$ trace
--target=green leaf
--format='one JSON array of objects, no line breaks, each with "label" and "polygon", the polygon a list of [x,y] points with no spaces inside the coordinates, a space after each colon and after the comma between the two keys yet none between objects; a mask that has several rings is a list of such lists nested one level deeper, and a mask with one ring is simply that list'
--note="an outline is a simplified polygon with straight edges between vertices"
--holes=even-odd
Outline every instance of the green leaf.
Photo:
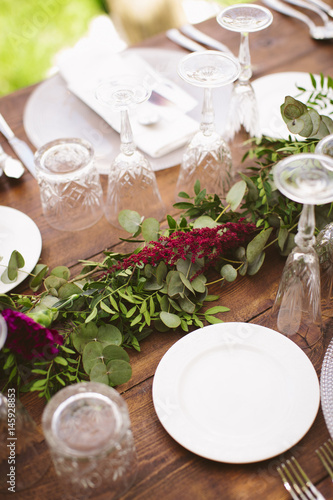
[{"label": "green leaf", "polygon": [[250,265],[254,262],[261,253],[263,250],[270,236],[273,229],[274,228],[270,228],[266,230],[261,232],[257,235],[255,237],[248,245],[246,251],[246,253],[247,259]]},{"label": "green leaf", "polygon": [[88,376],[93,366],[97,363],[103,363],[103,354],[102,356],[103,347],[102,343],[98,342],[90,342],[84,347],[82,356],[82,360],[84,369]]},{"label": "green leaf", "polygon": [[[8,264],[7,269],[7,276],[10,282],[12,282],[16,280],[18,275],[18,269],[24,267],[25,263],[23,256],[16,250],[14,250],[11,254]],[[4,280],[1,277],[2,281]]]},{"label": "green leaf", "polygon": [[115,386],[123,384],[129,381],[132,375],[132,369],[130,364],[124,360],[116,359],[109,362],[107,366],[109,381],[110,385]]},{"label": "green leaf", "polygon": [[38,290],[42,283],[44,276],[47,274],[48,270],[48,266],[47,266],[43,264],[37,264],[31,273],[35,276],[29,281],[29,285],[31,289],[31,290],[36,291]]},{"label": "green leaf", "polygon": [[231,282],[235,281],[235,280],[237,277],[237,271],[232,265],[228,264],[225,264],[221,269],[220,273],[221,275],[226,281]]},{"label": "green leaf", "polygon": [[216,316],[205,315],[205,318],[208,323],[213,324],[223,323],[223,320],[220,319],[215,317]]},{"label": "green leaf", "polygon": [[230,311],[230,309],[224,306],[215,306],[211,308],[210,308],[205,311],[205,315],[211,315],[216,314],[222,312],[226,312]]},{"label": "green leaf", "polygon": [[117,327],[113,325],[107,324],[108,325],[103,325],[98,328],[97,335],[97,340],[103,344],[103,346],[109,345],[111,344],[113,345],[120,346],[122,342],[122,336],[121,332]]},{"label": "green leaf", "polygon": [[194,221],[193,228],[203,228],[207,227],[212,228],[217,226],[219,224],[210,217],[205,215],[199,217]]},{"label": "green leaf", "polygon": [[57,356],[54,358],[54,362],[63,366],[67,366],[68,364],[68,362],[63,358],[59,356]]},{"label": "green leaf", "polygon": [[153,218],[148,218],[143,221],[142,226],[142,235],[145,241],[148,242],[154,241],[158,241],[159,237],[159,233],[160,225],[157,219]]},{"label": "green leaf", "polygon": [[194,290],[199,293],[203,293],[206,291],[206,287],[205,284],[207,280],[207,279],[203,274],[199,274],[195,279],[191,281],[191,284]]},{"label": "green leaf", "polygon": [[167,276],[168,291],[168,295],[171,297],[175,297],[181,294],[183,294],[184,290],[184,285],[180,277],[180,273],[177,271],[170,271]]},{"label": "green leaf", "polygon": [[265,252],[262,252],[248,265],[247,274],[251,276],[257,273],[261,267],[264,261],[265,257]]},{"label": "green leaf", "polygon": [[182,310],[188,313],[189,314],[193,314],[195,310],[195,304],[186,296],[182,297],[181,296],[178,300],[179,305],[181,306]]},{"label": "green leaf", "polygon": [[164,325],[165,325],[169,328],[177,328],[179,325],[180,327],[181,322],[180,317],[175,314],[174,314],[167,312],[162,311],[161,313],[160,311],[160,318]]},{"label": "green leaf", "polygon": [[91,322],[87,324],[80,325],[72,335],[72,340],[74,348],[80,353],[82,353],[85,346],[87,344],[93,340],[97,340],[98,329],[96,323]]},{"label": "green leaf", "polygon": [[91,382],[95,382],[102,383],[106,385],[109,385],[109,380],[108,371],[106,365],[103,363],[97,363],[92,366],[89,376]]},{"label": "green leaf", "polygon": [[231,205],[230,206],[231,210],[235,211],[239,206],[243,199],[245,194],[247,184],[244,180],[240,180],[234,184],[227,194],[226,199],[227,203]]},{"label": "green leaf", "polygon": [[74,295],[79,294],[82,292],[81,288],[80,288],[76,285],[73,283],[65,283],[59,288],[58,293],[58,297],[61,299],[66,299]]},{"label": "green leaf", "polygon": [[118,216],[118,220],[120,224],[127,232],[132,233],[132,234],[137,232],[140,226],[141,222],[141,218],[138,212],[130,210],[121,210]]},{"label": "green leaf", "polygon": [[58,266],[51,270],[50,275],[55,276],[57,277],[68,281],[70,277],[70,271],[68,267],[62,266]]},{"label": "green leaf", "polygon": [[121,359],[129,362],[130,359],[128,353],[122,347],[115,345],[109,345],[105,347],[104,348],[102,353],[107,363],[111,360],[117,359]]}]

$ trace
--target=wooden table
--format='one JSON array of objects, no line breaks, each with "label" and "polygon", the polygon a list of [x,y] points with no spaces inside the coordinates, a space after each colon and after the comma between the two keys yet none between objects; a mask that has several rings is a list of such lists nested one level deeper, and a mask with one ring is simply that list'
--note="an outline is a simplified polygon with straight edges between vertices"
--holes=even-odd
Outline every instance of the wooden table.
[{"label": "wooden table", "polygon": [[[122,498],[149,500],[217,500],[279,500],[289,498],[276,471],[276,466],[292,453],[296,456],[325,496],[333,499],[333,487],[314,451],[329,437],[321,409],[312,427],[300,442],[289,451],[275,458],[258,463],[241,465],[219,463],[196,456],[175,442],[162,427],[154,411],[151,392],[154,373],[160,359],[170,346],[182,336],[181,332],[163,334],[155,333],[141,343],[142,353],[130,352],[133,374],[131,381],[118,389],[128,404],[138,455],[139,470],[135,486]],[[119,234],[103,219],[95,226],[85,231],[71,234],[55,230],[48,226],[42,215],[37,183],[27,171],[21,180],[15,181],[2,177],[0,184],[0,203],[23,211],[36,222],[42,234],[43,246],[41,261],[52,267],[59,264],[75,267],[78,259],[102,258],[101,252],[118,244]],[[333,45],[329,42],[318,42],[310,38],[307,27],[298,21],[274,13],[274,23],[264,31],[250,35],[250,45],[255,78],[274,72],[293,71],[320,73],[333,76]],[[274,300],[284,260],[272,251],[268,256],[261,271],[253,277],[246,276],[223,288],[220,301],[230,308],[230,312],[223,317],[224,321],[263,322]],[[34,87],[21,90],[0,100],[0,111],[6,118],[16,134],[23,139],[27,139],[22,121],[24,107]],[[28,490],[16,494],[16,498],[40,500],[48,498],[59,500],[61,496],[54,471],[52,466],[39,484]],[[157,173],[158,184],[170,214],[172,210],[174,189],[179,167],[174,167]],[[201,30],[225,42],[237,55],[240,35],[222,30],[214,18],[202,24]],[[24,403],[39,424],[45,402],[32,394],[23,397]],[[162,34],[141,44],[143,46],[180,50]],[[324,318],[329,337],[332,322],[330,318]],[[1,143],[7,152],[12,153],[5,140],[1,137]],[[210,293],[221,293],[217,286],[211,288]]]}]

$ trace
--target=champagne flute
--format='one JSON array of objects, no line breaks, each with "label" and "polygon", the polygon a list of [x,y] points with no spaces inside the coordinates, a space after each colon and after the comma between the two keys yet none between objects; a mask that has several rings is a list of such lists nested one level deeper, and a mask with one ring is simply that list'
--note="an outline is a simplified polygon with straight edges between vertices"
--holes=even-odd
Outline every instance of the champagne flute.
[{"label": "champagne flute", "polygon": [[225,195],[230,185],[232,161],[230,149],[220,134],[216,132],[214,122],[214,112],[212,98],[212,89],[224,86],[235,81],[239,74],[240,68],[238,61],[232,56],[218,51],[208,50],[189,54],[180,61],[178,68],[178,73],[187,83],[204,89],[204,97],[200,129],[191,140],[184,154],[177,183],[176,194],[180,191],[191,192],[196,181],[199,180],[202,188],[206,188],[208,193],[215,193],[221,197]]},{"label": "champagne flute", "polygon": [[231,99],[228,118],[228,136],[230,140],[241,130],[242,126],[251,137],[260,137],[261,135],[259,124],[258,110],[256,98],[253,88],[250,82],[252,75],[251,61],[249,45],[249,33],[258,31],[266,28],[272,23],[273,17],[270,11],[266,8],[258,5],[250,4],[235,4],[224,9],[217,15],[217,21],[223,28],[240,33],[239,61],[241,66],[241,71],[238,80],[234,86]]},{"label": "champagne flute", "polygon": [[108,186],[105,207],[105,214],[108,221],[115,227],[121,227],[118,220],[119,211],[125,209],[135,210],[145,217],[154,217],[160,221],[165,213],[165,208],[159,192],[155,175],[149,162],[142,153],[137,150],[133,139],[133,135],[129,117],[129,110],[148,100],[151,94],[151,90],[145,78],[138,75],[123,75],[113,80],[102,82],[96,90],[96,98],[102,103],[115,111],[120,111],[121,128],[120,135],[121,142],[120,152],[112,162],[108,179]]},{"label": "champagne flute", "polygon": [[[277,163],[273,169],[274,182],[281,193],[292,200],[304,204],[298,224],[298,231],[295,237],[296,246],[287,258],[271,315],[275,328],[297,343],[309,357],[318,371],[320,369],[324,350],[324,337],[322,327],[320,296],[320,277],[318,256],[314,248],[315,239],[314,235],[315,225],[315,219],[314,206],[327,203],[333,201],[333,160],[324,155],[320,155],[313,153],[303,153],[290,156]],[[327,169],[328,164],[332,170]]]}]

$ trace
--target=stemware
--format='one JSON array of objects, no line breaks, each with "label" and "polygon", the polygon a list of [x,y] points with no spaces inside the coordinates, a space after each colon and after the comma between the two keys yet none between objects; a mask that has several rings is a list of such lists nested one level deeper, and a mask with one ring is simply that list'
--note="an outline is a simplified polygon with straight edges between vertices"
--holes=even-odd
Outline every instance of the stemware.
[{"label": "stemware", "polygon": [[[290,199],[304,205],[302,210],[298,225],[298,231],[295,237],[296,246],[287,258],[273,308],[271,318],[276,329],[290,338],[298,344],[310,358],[316,369],[320,370],[324,348],[324,341],[321,318],[319,260],[314,247],[315,239],[314,235],[315,225],[315,219],[314,206],[327,203],[333,200],[333,160],[324,155],[320,155],[313,153],[302,153],[289,156],[275,165],[273,171],[274,181],[280,192]],[[326,168],[330,164],[332,171]]]},{"label": "stemware", "polygon": [[113,161],[109,172],[107,194],[105,206],[105,215],[108,221],[115,227],[120,227],[118,220],[118,215],[121,210],[126,209],[135,210],[145,217],[154,217],[159,220],[163,218],[165,210],[158,188],[155,174],[149,162],[141,152],[137,150],[133,138],[133,134],[130,122],[129,111],[138,105],[148,100],[151,94],[151,90],[146,79],[139,75],[123,75],[116,79],[103,82],[99,85],[96,91],[97,100],[115,111],[120,111],[120,138],[121,142],[120,152]]},{"label": "stemware", "polygon": [[249,33],[259,31],[265,29],[272,23],[273,17],[270,11],[266,8],[258,5],[246,4],[235,4],[224,9],[217,15],[217,22],[224,28],[231,31],[239,32],[241,38],[239,52],[239,59],[241,70],[238,80],[234,86],[230,103],[228,118],[228,138],[232,139],[236,133],[240,131],[242,127],[248,132],[251,137],[261,137],[258,115],[258,110],[256,98],[253,88],[250,82],[252,75],[251,61],[249,45]]},{"label": "stemware", "polygon": [[216,132],[214,122],[214,112],[212,98],[212,89],[232,83],[237,79],[240,71],[240,66],[237,60],[232,56],[218,51],[208,50],[193,53],[186,56],[179,62],[178,73],[187,83],[204,89],[204,96],[200,129],[191,140],[183,156],[177,184],[177,192],[182,191],[191,192],[196,180],[200,180],[202,188],[206,188],[208,193],[215,193],[222,197],[230,186],[232,162],[230,149],[220,134]]},{"label": "stemware", "polygon": [[[15,388],[9,388],[7,396],[0,392],[0,493],[17,492],[30,487],[34,484],[46,473],[50,466],[50,460],[47,450],[46,444],[42,434],[37,427],[30,415],[16,397]],[[0,313],[0,351],[6,342],[7,334],[7,323]]]},{"label": "stemware", "polygon": [[[333,314],[333,234],[333,222],[329,223],[318,233],[315,246],[319,258],[321,281],[321,288],[322,310],[327,314]],[[333,158],[333,134],[332,134],[325,137],[319,141],[314,151],[319,154],[323,154]],[[329,168],[328,163],[326,168]]]}]

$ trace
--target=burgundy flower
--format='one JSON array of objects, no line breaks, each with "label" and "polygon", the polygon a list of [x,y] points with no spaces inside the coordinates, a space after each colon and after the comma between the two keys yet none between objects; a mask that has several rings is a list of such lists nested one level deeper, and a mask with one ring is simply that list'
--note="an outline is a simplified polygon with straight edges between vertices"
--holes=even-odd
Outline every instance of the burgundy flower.
[{"label": "burgundy flower", "polygon": [[9,309],[5,309],[1,313],[7,323],[8,333],[6,343],[6,347],[28,360],[32,359],[36,357],[40,358],[51,355],[54,356],[59,352],[55,344],[63,345],[63,337],[54,329],[45,328],[31,318],[21,312]]},{"label": "burgundy flower", "polygon": [[174,266],[180,258],[185,260],[187,255],[191,255],[192,262],[195,262],[196,258],[207,258],[206,266],[202,268],[201,273],[207,267],[214,264],[218,258],[225,256],[231,251],[244,244],[255,229],[255,225],[251,223],[245,223],[242,219],[237,223],[230,222],[211,228],[210,227],[193,229],[189,232],[177,231],[166,237],[163,236],[157,241],[150,242],[149,246],[143,247],[141,251],[126,258],[121,262],[117,263],[108,270],[109,273],[137,265],[142,265],[150,264],[155,267],[162,259],[168,266]]}]

